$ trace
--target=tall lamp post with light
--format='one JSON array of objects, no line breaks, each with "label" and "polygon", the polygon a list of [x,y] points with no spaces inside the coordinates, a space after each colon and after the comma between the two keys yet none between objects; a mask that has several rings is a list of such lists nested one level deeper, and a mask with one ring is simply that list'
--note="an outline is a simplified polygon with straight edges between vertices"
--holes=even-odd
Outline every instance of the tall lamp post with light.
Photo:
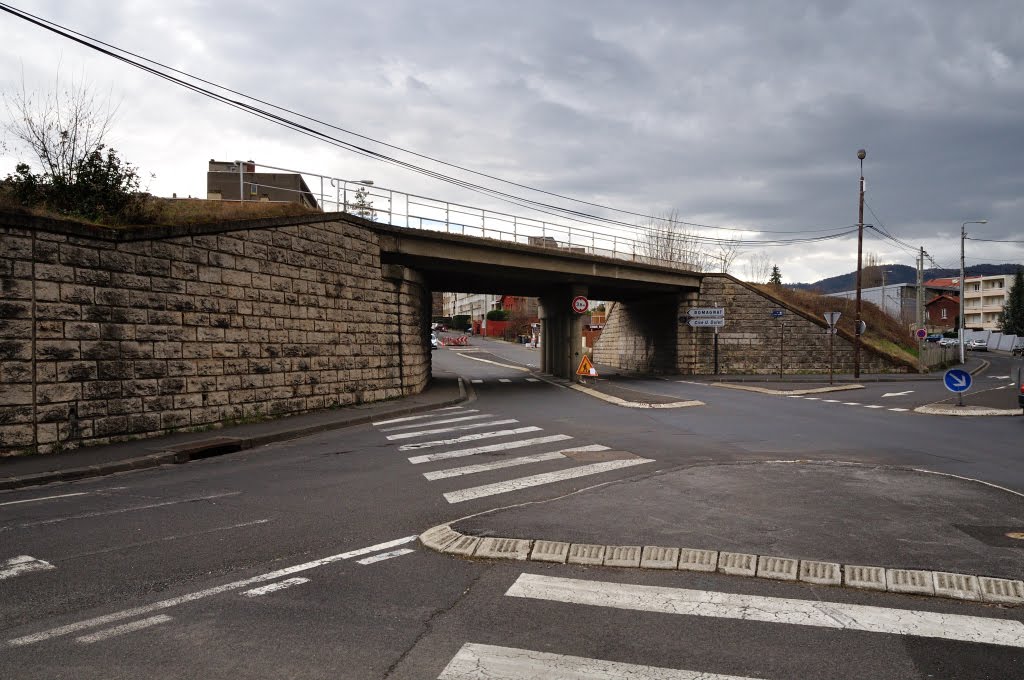
[{"label": "tall lamp post with light", "polygon": [[958,337],[960,360],[961,364],[965,363],[964,330],[964,294],[965,288],[964,284],[965,268],[965,250],[966,224],[987,224],[987,218],[982,220],[966,221],[962,223],[961,238],[960,270],[959,287],[959,312]]},{"label": "tall lamp post with light", "polygon": [[862,324],[861,320],[862,298],[862,258],[864,215],[864,205],[865,183],[863,169],[863,161],[866,156],[866,150],[860,149],[857,153],[860,165],[858,236],[856,286],[855,328],[853,361],[854,365],[854,378],[858,379],[860,375],[860,353]]}]

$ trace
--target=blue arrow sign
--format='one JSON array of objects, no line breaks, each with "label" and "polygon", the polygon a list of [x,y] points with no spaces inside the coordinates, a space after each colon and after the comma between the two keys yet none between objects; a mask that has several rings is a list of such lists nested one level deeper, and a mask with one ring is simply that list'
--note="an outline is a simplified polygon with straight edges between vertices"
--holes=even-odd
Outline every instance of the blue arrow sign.
[{"label": "blue arrow sign", "polygon": [[971,374],[961,369],[954,368],[947,371],[944,375],[943,381],[947,390],[956,393],[967,391],[971,387],[972,381]]}]

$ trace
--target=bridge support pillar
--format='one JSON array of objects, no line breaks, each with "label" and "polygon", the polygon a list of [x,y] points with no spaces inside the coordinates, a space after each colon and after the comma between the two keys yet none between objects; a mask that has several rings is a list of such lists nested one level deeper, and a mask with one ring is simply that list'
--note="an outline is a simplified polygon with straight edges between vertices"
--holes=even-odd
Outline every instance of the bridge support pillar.
[{"label": "bridge support pillar", "polygon": [[572,378],[583,354],[582,315],[575,313],[572,309],[571,304],[574,297],[587,295],[587,287],[582,285],[571,285],[542,296],[540,312],[542,327],[542,337],[541,370],[558,377]]}]

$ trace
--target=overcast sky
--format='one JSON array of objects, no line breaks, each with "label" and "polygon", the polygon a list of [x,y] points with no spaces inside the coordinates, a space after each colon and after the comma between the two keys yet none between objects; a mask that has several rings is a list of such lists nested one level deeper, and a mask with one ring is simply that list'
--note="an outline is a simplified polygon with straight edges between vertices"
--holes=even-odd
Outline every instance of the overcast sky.
[{"label": "overcast sky", "polygon": [[[642,213],[677,209],[681,218],[702,224],[776,231],[819,230],[857,224],[858,148],[866,148],[867,223],[880,223],[905,242],[924,247],[942,266],[957,266],[960,222],[987,217],[988,225],[968,225],[972,236],[1024,240],[1024,16],[1019,1],[880,0],[812,2],[565,1],[561,2],[248,0],[244,3],[150,0],[17,1],[13,5],[114,45],[359,133],[496,176],[575,198]],[[373,179],[377,185],[527,215],[526,211],[301,136],[194,94],[61,38],[8,14],[0,13],[0,79],[5,90],[18,87],[22,72],[29,90],[50,88],[55,75],[83,77],[121,103],[111,144],[152,178],[148,188],[157,195],[205,196],[207,160],[240,158],[351,179]],[[788,282],[815,280],[855,269],[856,239],[765,248]],[[968,263],[1024,260],[1024,245],[968,241]],[[887,262],[914,265],[914,255],[867,232],[865,248]],[[745,248],[732,273],[744,276],[743,259],[758,249]],[[14,169],[11,153],[0,159],[2,174]],[[745,238],[798,237],[750,231]],[[488,182],[522,196],[528,192]]]}]

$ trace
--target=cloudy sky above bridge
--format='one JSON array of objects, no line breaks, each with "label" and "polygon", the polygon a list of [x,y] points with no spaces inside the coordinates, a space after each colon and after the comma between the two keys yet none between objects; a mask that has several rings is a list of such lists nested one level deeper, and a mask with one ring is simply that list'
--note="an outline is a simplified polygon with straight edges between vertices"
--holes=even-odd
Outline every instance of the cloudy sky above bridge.
[{"label": "cloudy sky above bridge", "polygon": [[[1024,18],[1018,1],[863,0],[808,2],[587,1],[535,2],[312,1],[223,3],[201,2],[19,0],[15,6],[127,50],[362,134],[515,182],[633,212],[659,214],[674,208],[684,220],[747,230],[746,239],[814,237],[857,222],[858,148],[867,148],[868,223],[881,224],[907,244],[924,247],[943,267],[957,265],[961,221],[987,217],[990,224],[970,229],[979,238],[1024,240]],[[528,211],[329,146],[188,92],[0,12],[0,79],[8,92],[23,78],[30,90],[49,88],[56,75],[83,77],[121,103],[111,143],[148,174],[153,194],[204,196],[207,160],[240,158],[354,179],[372,178],[378,185],[527,215]],[[846,240],[763,248],[789,281],[811,281],[855,268],[856,239]],[[1024,261],[1024,244],[969,241],[968,262]],[[914,264],[914,254],[868,232],[865,248],[887,262]],[[522,189],[455,173],[517,195],[541,198]],[[744,259],[758,249],[744,248],[732,272],[745,275]],[[6,153],[0,172],[13,170],[14,153]],[[561,204],[602,215],[597,207]],[[451,170],[403,155],[432,169]]]}]

